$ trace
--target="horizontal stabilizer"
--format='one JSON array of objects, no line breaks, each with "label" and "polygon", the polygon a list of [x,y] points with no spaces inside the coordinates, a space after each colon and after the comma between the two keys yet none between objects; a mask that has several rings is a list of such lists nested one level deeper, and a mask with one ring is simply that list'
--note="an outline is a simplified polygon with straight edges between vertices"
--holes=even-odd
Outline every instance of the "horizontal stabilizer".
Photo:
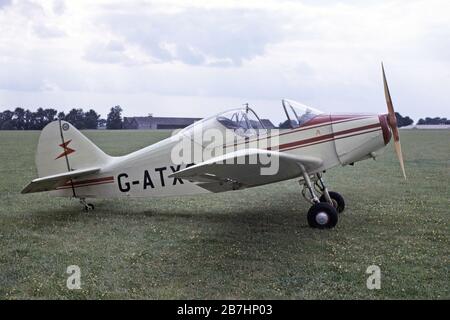
[{"label": "horizontal stabilizer", "polygon": [[83,169],[52,175],[44,177],[38,178],[30,182],[21,192],[22,194],[39,192],[55,190],[58,187],[62,186],[68,182],[72,179],[80,178],[81,177],[86,176],[100,172],[100,168],[86,168],[88,169]]}]

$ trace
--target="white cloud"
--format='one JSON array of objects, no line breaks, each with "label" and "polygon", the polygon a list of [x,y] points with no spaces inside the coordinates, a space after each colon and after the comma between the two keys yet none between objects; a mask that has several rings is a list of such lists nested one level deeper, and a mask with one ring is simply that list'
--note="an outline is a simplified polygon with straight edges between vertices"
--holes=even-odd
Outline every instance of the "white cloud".
[{"label": "white cloud", "polygon": [[65,11],[66,9],[65,1],[63,0],[55,0],[53,3],[53,9],[54,13],[58,15],[62,15]]},{"label": "white cloud", "polygon": [[12,0],[0,0],[0,9],[9,6],[12,2]]},{"label": "white cloud", "polygon": [[209,65],[211,61],[223,64],[229,63],[235,66],[240,66],[244,60],[249,60],[264,53],[265,46],[270,42],[281,41],[282,37],[280,30],[281,25],[277,20],[281,19],[276,12],[271,13],[262,10],[238,9],[210,9],[191,8],[172,13],[156,13],[146,10],[130,12],[126,10],[117,12],[104,14],[99,20],[99,24],[119,38],[123,39],[130,44],[136,45],[160,62],[180,61],[190,65]]},{"label": "white cloud", "polygon": [[33,26],[33,29],[36,35],[41,38],[54,38],[61,37],[65,36],[65,33],[57,27],[51,26],[44,24],[37,24]]}]

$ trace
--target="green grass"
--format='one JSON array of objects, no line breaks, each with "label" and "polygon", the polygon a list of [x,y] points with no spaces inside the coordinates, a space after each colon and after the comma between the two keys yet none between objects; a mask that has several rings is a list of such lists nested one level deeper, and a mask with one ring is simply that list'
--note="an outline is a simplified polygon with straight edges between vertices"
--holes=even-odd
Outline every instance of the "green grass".
[{"label": "green grass", "polygon": [[[21,188],[36,176],[34,156],[39,132],[0,132],[0,299],[37,298],[76,299],[117,298],[173,299],[178,298],[269,298],[281,299],[354,298],[450,298],[449,224],[450,192],[450,131],[401,131],[408,181],[404,181],[391,145],[378,161],[368,160],[355,165],[332,170],[325,175],[331,189],[342,192],[348,206],[335,229],[322,231],[307,227],[306,214],[309,206],[301,197],[298,182],[292,181],[241,191],[214,195],[135,200],[95,200],[96,211],[84,214],[77,200],[50,198],[47,194],[19,195]],[[168,136],[170,132],[132,131],[88,131],[87,135],[105,151],[116,156],[129,152]],[[367,290],[365,269],[372,264],[380,265],[382,274],[382,290]],[[67,290],[66,285],[66,267],[73,264],[81,266],[82,290]]]}]

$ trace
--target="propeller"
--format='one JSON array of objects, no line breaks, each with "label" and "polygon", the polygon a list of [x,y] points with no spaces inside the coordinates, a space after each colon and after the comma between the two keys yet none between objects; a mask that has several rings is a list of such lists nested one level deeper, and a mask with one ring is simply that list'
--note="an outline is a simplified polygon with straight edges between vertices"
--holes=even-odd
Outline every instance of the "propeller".
[{"label": "propeller", "polygon": [[395,149],[402,171],[403,175],[406,181],[406,176],[403,159],[400,140],[399,133],[397,125],[397,121],[393,105],[388,86],[387,82],[383,62],[382,64],[382,70],[383,76],[384,90],[386,101],[388,112],[387,120],[392,132],[394,140],[394,145]]}]

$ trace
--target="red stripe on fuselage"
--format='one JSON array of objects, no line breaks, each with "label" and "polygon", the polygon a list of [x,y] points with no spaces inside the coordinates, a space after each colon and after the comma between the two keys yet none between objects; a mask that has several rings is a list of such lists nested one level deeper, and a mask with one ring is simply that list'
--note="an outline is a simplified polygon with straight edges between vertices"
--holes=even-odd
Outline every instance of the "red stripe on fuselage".
[{"label": "red stripe on fuselage", "polygon": [[68,182],[64,185],[76,185],[90,183],[100,182],[109,181],[113,181],[114,179],[114,177],[112,176],[108,177],[105,177],[93,179],[83,180],[81,180],[73,182]]},{"label": "red stripe on fuselage", "polygon": [[327,134],[320,136],[302,140],[292,142],[284,144],[278,146],[278,149],[281,150],[292,147],[311,143],[318,141],[329,139],[332,139],[338,136],[363,130],[364,130],[381,127],[379,123],[375,123],[377,124],[368,125],[349,129],[337,132],[338,133],[333,133]]},{"label": "red stripe on fuselage", "polygon": [[291,134],[302,131],[319,128],[324,126],[341,123],[365,119],[373,117],[369,115],[365,116],[359,116],[343,115],[339,116],[331,115],[319,115],[314,118],[310,120],[307,124],[302,126],[298,128],[290,129],[285,132],[281,132],[272,136],[264,136],[255,138],[251,140],[243,141],[228,145],[222,147],[225,148],[232,147],[236,147],[237,145],[246,144],[264,139],[269,139],[274,137],[286,135]]},{"label": "red stripe on fuselage", "polygon": [[377,128],[374,130],[367,131],[361,132],[357,132],[357,133],[341,137],[333,138],[335,137],[324,140],[318,141],[319,142],[312,143],[305,145],[301,145],[285,149],[277,151],[288,151],[305,147],[308,147],[314,145],[332,141],[356,136],[368,133],[375,132],[380,130],[381,129]]}]

